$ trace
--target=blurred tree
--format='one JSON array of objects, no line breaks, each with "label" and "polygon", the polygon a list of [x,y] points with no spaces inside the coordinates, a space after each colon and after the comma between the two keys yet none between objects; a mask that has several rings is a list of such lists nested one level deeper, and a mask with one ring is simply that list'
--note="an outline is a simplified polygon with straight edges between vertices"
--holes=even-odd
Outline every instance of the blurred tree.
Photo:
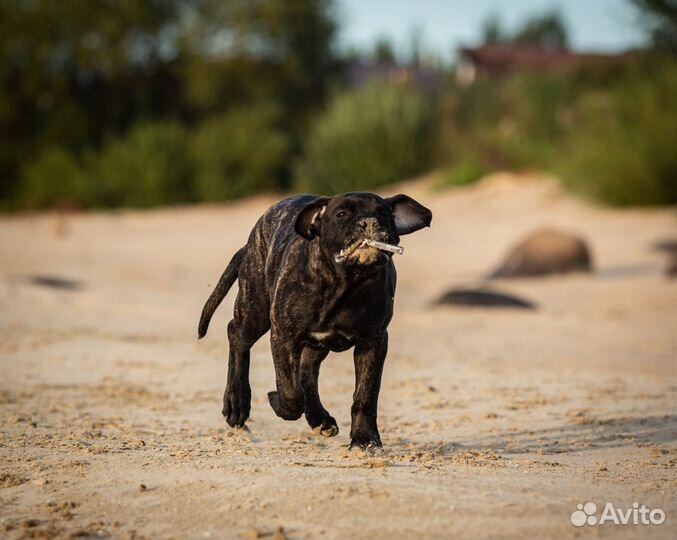
[{"label": "blurred tree", "polygon": [[518,44],[536,45],[543,48],[550,49],[566,49],[568,42],[567,30],[560,13],[556,11],[533,17],[524,22],[520,29],[513,36],[511,41]]},{"label": "blurred tree", "polygon": [[548,49],[566,49],[568,44],[568,38],[566,26],[559,12],[553,11],[526,19],[516,31],[512,33],[506,32],[503,28],[498,14],[492,14],[484,21],[482,30],[483,44],[509,43],[536,46]]},{"label": "blurred tree", "polygon": [[[312,115],[323,105],[336,65],[333,42],[336,27],[331,0],[227,0],[149,0],[142,2],[134,0],[14,0],[0,3],[0,198],[2,202],[23,192],[19,183],[26,164],[52,146],[78,157],[86,150],[98,149],[104,141],[121,135],[140,122],[173,120],[191,128],[213,115],[265,101],[280,105],[282,119],[279,123],[289,132],[291,144],[287,145],[287,163],[300,147],[300,139]],[[275,181],[284,183],[289,174],[283,170]]]},{"label": "blurred tree", "polygon": [[409,61],[410,65],[416,67],[420,65],[422,54],[423,30],[421,26],[415,25],[410,28],[409,35]]},{"label": "blurred tree", "polygon": [[665,48],[677,54],[677,0],[630,0],[638,9],[650,34],[651,39],[654,45],[660,48]]},{"label": "blurred tree", "polygon": [[323,104],[332,78],[338,66],[334,50],[335,24],[331,0],[298,0],[291,2],[280,0],[199,0],[193,17],[188,18],[184,36],[185,49],[191,56],[191,61],[187,63],[185,77],[191,102],[199,111],[222,110],[224,105],[257,99],[272,100],[282,105],[292,126],[304,128],[310,114]]},{"label": "blurred tree", "polygon": [[377,41],[374,47],[374,51],[373,55],[376,62],[384,64],[392,64],[396,63],[396,58],[391,40],[386,37],[380,37]]},{"label": "blurred tree", "polygon": [[494,12],[487,17],[483,23],[482,28],[483,43],[488,44],[494,44],[505,40],[505,36],[499,15]]},{"label": "blurred tree", "polygon": [[176,96],[171,90],[175,81],[169,68],[172,54],[172,25],[178,16],[179,0],[150,0],[146,2],[93,0],[71,0],[67,2],[49,1],[12,1],[0,3],[0,169],[0,199],[14,190],[20,164],[28,160],[42,147],[54,144],[70,148],[98,142],[106,131],[124,129],[133,118],[149,114],[166,114],[175,106]]}]

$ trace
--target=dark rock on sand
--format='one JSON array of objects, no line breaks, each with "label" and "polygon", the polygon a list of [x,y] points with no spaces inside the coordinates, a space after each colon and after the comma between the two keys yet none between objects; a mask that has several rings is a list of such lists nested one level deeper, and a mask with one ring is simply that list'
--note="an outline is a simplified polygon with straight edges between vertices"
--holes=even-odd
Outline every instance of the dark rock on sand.
[{"label": "dark rock on sand", "polygon": [[672,278],[677,278],[677,255],[672,255],[670,259],[666,268],[666,276]]},{"label": "dark rock on sand", "polygon": [[659,251],[665,253],[669,255],[677,255],[677,240],[669,239],[664,239],[655,242],[652,246],[654,250]]},{"label": "dark rock on sand", "polygon": [[571,234],[551,229],[541,229],[529,235],[514,247],[502,263],[489,277],[494,278],[527,277],[580,271],[587,272],[592,271],[592,264],[590,251],[585,241],[581,238]]},{"label": "dark rock on sand", "polygon": [[72,291],[76,291],[82,289],[82,284],[80,281],[51,275],[37,275],[28,277],[28,282],[33,285],[57,289]]},{"label": "dark rock on sand", "polygon": [[497,291],[486,287],[474,288],[468,288],[464,287],[449,290],[434,302],[435,305],[451,305],[469,307],[502,308],[512,308],[533,310],[537,307],[533,302],[510,294]]},{"label": "dark rock on sand", "polygon": [[657,251],[660,251],[668,255],[668,263],[665,269],[665,273],[667,277],[673,278],[677,278],[677,240],[667,239],[665,240],[659,241],[653,244],[653,248]]}]

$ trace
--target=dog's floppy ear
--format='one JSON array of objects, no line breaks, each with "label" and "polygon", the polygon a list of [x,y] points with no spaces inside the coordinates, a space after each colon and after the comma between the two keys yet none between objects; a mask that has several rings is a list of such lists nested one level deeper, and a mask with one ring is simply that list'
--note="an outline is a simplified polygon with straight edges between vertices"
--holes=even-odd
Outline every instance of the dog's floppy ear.
[{"label": "dog's floppy ear", "polygon": [[391,206],[398,235],[405,235],[430,226],[432,218],[432,212],[413,199],[402,194],[386,199]]},{"label": "dog's floppy ear", "polygon": [[319,233],[319,222],[325,211],[330,198],[328,197],[319,197],[319,198],[307,204],[301,211],[297,217],[294,226],[295,231],[304,238],[311,240]]}]

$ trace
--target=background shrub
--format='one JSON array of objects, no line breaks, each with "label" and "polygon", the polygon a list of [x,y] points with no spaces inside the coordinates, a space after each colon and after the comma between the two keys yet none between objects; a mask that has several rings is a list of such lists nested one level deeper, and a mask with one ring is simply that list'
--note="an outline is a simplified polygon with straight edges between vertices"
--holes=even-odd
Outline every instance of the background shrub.
[{"label": "background shrub", "polygon": [[307,137],[303,157],[296,170],[295,186],[297,190],[327,194],[373,188],[417,174],[429,166],[430,129],[431,125],[431,104],[420,94],[410,88],[382,83],[371,83],[363,88],[337,96],[329,105],[327,112],[317,120]]},{"label": "background shrub", "polygon": [[596,67],[583,65],[577,70],[555,74],[521,74],[499,81],[480,80],[466,88],[450,87],[444,99],[438,141],[440,159],[448,172],[442,183],[448,185],[460,185],[480,177],[480,173],[500,169],[518,170],[538,168],[556,173],[567,187],[607,204],[674,204],[677,199],[677,103],[673,96],[677,95],[677,63],[669,56],[645,53],[618,64]]},{"label": "background shrub", "polygon": [[637,204],[674,204],[677,200],[677,91],[677,65],[671,64],[657,71],[650,77],[638,71],[618,82],[611,92],[585,94],[580,97],[575,107],[576,127],[567,132],[559,158],[554,165],[568,186],[603,202],[620,205]]},{"label": "background shrub", "polygon": [[[53,146],[68,148],[79,159],[105,160],[104,177],[91,176],[101,197],[99,205],[127,204],[142,206],[188,200],[192,197],[179,173],[162,183],[155,172],[171,161],[165,151],[154,164],[135,151],[126,134],[143,122],[176,122],[190,129],[234,109],[248,110],[253,99],[278,102],[285,118],[282,127],[292,143],[287,165],[298,152],[302,135],[311,118],[323,107],[328,89],[339,82],[342,62],[335,41],[339,24],[332,0],[230,0],[226,2],[210,0],[89,1],[71,0],[64,2],[26,1],[0,1],[0,207],[18,208],[29,187],[24,184],[23,169]],[[124,178],[128,168],[135,173],[144,171],[138,186]],[[277,178],[278,187],[289,186],[289,166]],[[44,193],[29,197],[23,204],[45,203]],[[182,170],[186,168],[183,154],[173,163]],[[111,178],[116,183],[109,189],[102,185],[102,178]],[[161,185],[170,188],[166,194],[159,194]],[[105,146],[102,157],[93,155]],[[113,157],[118,157],[125,163],[119,166]],[[174,144],[167,135],[168,147]],[[132,193],[123,193],[125,185]]]},{"label": "background shrub", "polygon": [[262,190],[273,189],[277,184],[277,180],[285,167],[289,151],[290,143],[288,136],[280,127],[280,112],[275,106],[265,105],[254,105],[217,116],[201,125],[192,138],[191,147],[196,163],[195,193],[200,200],[213,201],[229,199]]},{"label": "background shrub", "polygon": [[86,167],[93,189],[96,205],[109,207],[114,206],[143,207],[180,202],[188,202],[196,200],[194,186],[195,164],[189,150],[187,131],[175,122],[158,122],[141,124],[133,128],[125,137],[109,141],[100,152],[91,154],[85,159]]},{"label": "background shrub", "polygon": [[449,167],[443,170],[438,183],[438,187],[442,188],[447,187],[457,187],[472,184],[490,172],[479,160],[471,156],[467,156],[459,160]]},{"label": "background shrub", "polygon": [[[442,169],[444,186],[467,184],[492,170],[549,170],[561,176],[566,186],[604,202],[615,204],[675,203],[675,127],[676,15],[664,7],[673,0],[633,0],[648,42],[629,54],[561,62],[556,58],[569,42],[565,22],[555,11],[526,17],[515,29],[503,28],[498,18],[489,18],[483,32],[484,44],[505,47],[523,46],[555,53],[546,71],[508,62],[501,71],[478,70],[476,79],[461,86],[455,68],[432,50],[422,54],[414,39],[406,61],[383,41],[373,50],[340,51],[336,41],[339,20],[330,0],[199,1],[73,2],[0,2],[0,190],[0,210],[71,206],[145,206],[228,199],[268,189],[331,192],[374,188],[436,167]],[[368,77],[381,80],[363,86]],[[78,29],[87,28],[86,40]]]},{"label": "background shrub", "polygon": [[23,181],[18,198],[18,206],[24,208],[43,208],[61,206],[81,207],[91,205],[93,198],[91,185],[77,160],[69,150],[63,147],[55,146],[47,149],[38,156],[36,160],[26,165],[22,172]]}]

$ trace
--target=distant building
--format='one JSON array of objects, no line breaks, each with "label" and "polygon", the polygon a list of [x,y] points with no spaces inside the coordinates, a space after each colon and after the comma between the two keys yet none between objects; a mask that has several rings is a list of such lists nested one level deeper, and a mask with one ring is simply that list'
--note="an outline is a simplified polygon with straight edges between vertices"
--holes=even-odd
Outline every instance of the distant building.
[{"label": "distant building", "polygon": [[433,92],[439,89],[442,83],[442,78],[438,70],[422,64],[412,65],[402,65],[394,62],[358,61],[349,63],[346,70],[349,87],[360,88],[373,79],[380,80],[396,84],[409,84],[427,92]]},{"label": "distant building", "polygon": [[475,48],[468,48],[464,47],[459,49],[459,58],[456,69],[456,78],[459,84],[469,85],[478,78],[498,78],[518,72],[561,72],[584,64],[605,65],[625,61],[631,53],[612,54],[578,53],[563,49],[552,49],[535,46],[500,43],[502,44],[488,44]]}]

